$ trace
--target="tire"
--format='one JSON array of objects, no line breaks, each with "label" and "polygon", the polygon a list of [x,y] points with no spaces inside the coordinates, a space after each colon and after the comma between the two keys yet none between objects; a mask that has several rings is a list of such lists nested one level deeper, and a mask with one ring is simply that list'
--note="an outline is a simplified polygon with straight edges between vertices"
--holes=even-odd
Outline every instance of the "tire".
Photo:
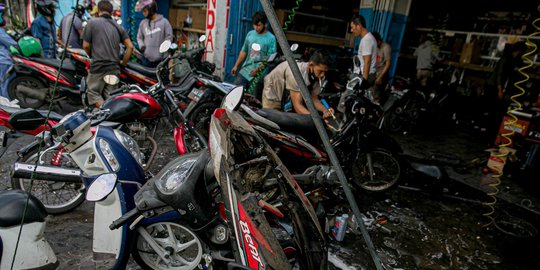
[{"label": "tire", "polygon": [[37,78],[29,76],[18,76],[12,80],[8,85],[8,92],[11,98],[12,99],[16,99],[19,101],[19,105],[23,108],[32,108],[36,109],[42,106],[46,102],[43,100],[39,100],[31,98],[16,90],[18,85],[22,85],[37,89],[42,89],[46,87],[46,86],[42,81]]},{"label": "tire", "polygon": [[327,251],[321,242],[316,239],[318,238],[312,236],[318,234],[316,226],[308,226],[313,224],[305,221],[311,219],[301,210],[301,206],[296,203],[291,203],[290,211],[294,232],[293,239],[301,256],[298,261],[300,269],[327,269]]},{"label": "tire", "polygon": [[[370,191],[383,191],[395,186],[401,175],[401,166],[397,157],[389,151],[382,149],[375,149],[371,151],[360,153],[353,162],[351,169],[354,184],[363,189]],[[372,174],[370,172],[370,168],[368,160],[368,156],[371,160]]]},{"label": "tire", "polygon": [[206,138],[208,138],[210,120],[213,113],[215,109],[216,109],[220,106],[213,102],[206,102],[194,109],[192,113],[188,116],[188,120],[193,123],[196,130],[202,135]]},{"label": "tire", "polygon": [[[62,214],[70,211],[77,207],[85,200],[84,191],[85,188],[83,183],[72,183],[37,180],[33,180],[31,193],[39,199],[44,205],[48,214]],[[11,180],[12,188],[26,191],[30,190],[31,179],[13,178]],[[18,162],[31,163],[35,163],[37,158],[37,153],[38,149],[36,148],[17,160]],[[61,166],[65,168],[78,168],[71,158],[67,155],[63,157]],[[43,158],[46,166],[55,166],[49,163],[51,162],[53,153],[47,151]]]},{"label": "tire", "polygon": [[[159,255],[156,253],[144,237],[137,233],[135,237],[131,254],[138,265],[145,269],[167,269],[172,270],[179,269],[198,269],[197,267],[201,262],[203,251],[203,245],[197,236],[189,229],[179,224],[170,222],[161,222],[147,225],[145,229],[161,248],[165,250],[173,249],[174,253],[170,255],[170,260],[178,260],[175,262],[167,263],[160,259]],[[179,244],[192,243],[183,250],[177,250]],[[185,259],[184,263],[178,261],[179,258]],[[173,232],[173,238],[169,232]]]}]

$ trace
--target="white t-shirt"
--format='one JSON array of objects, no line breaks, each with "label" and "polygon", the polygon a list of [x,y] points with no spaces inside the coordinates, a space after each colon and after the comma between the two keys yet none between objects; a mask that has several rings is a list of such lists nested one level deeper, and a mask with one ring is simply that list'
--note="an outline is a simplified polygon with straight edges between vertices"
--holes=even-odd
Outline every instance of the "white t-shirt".
[{"label": "white t-shirt", "polygon": [[354,73],[361,74],[363,70],[364,66],[364,60],[362,56],[371,55],[371,63],[369,71],[369,74],[375,74],[376,72],[377,45],[376,39],[374,37],[371,33],[367,33],[364,37],[362,37],[359,45],[358,56],[361,64],[360,67],[354,67]]}]

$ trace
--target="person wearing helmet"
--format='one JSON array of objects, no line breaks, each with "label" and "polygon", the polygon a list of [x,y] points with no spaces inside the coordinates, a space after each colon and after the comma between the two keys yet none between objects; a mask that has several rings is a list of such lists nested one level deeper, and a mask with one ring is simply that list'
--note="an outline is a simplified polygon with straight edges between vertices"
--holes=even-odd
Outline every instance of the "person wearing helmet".
[{"label": "person wearing helmet", "polygon": [[137,36],[137,40],[139,48],[143,53],[142,64],[149,67],[155,67],[162,59],[159,49],[162,42],[166,40],[172,41],[173,35],[172,28],[168,20],[161,15],[157,13],[158,6],[154,0],[139,0],[136,5],[135,11],[142,11],[145,18],[140,23]]},{"label": "person wearing helmet", "polygon": [[4,78],[5,73],[6,74],[13,64],[12,60],[11,60],[9,48],[12,46],[17,46],[16,41],[8,35],[4,27],[6,23],[4,19],[4,14],[6,10],[6,6],[2,3],[0,3],[0,94],[5,97],[9,99],[10,98],[7,89],[7,85],[14,75],[8,78]]},{"label": "person wearing helmet", "polygon": [[[57,38],[64,47],[68,46],[69,47],[80,49],[82,47],[80,39],[82,35],[83,30],[83,26],[82,17],[85,13],[85,9],[82,5],[78,5],[74,10],[62,18],[59,29]],[[68,40],[68,34],[69,36],[69,43]]]},{"label": "person wearing helmet", "polygon": [[40,42],[43,49],[43,57],[48,58],[56,58],[56,27],[54,22],[54,18],[56,6],[53,0],[37,0],[35,1],[37,12],[38,10],[39,15],[32,23],[31,28],[31,32],[33,36],[37,38]]},{"label": "person wearing helmet", "polygon": [[[126,66],[130,58],[133,51],[133,45],[126,31],[112,19],[113,6],[111,2],[107,0],[101,0],[98,4],[98,16],[89,20],[83,33],[83,48],[92,59],[89,72],[87,77],[88,95],[88,103],[100,107],[108,96],[110,91],[118,87],[114,85],[107,85],[103,79],[107,75],[119,75],[120,71],[120,65]],[[125,47],[125,51],[123,57],[120,62],[120,46],[121,42]]]}]

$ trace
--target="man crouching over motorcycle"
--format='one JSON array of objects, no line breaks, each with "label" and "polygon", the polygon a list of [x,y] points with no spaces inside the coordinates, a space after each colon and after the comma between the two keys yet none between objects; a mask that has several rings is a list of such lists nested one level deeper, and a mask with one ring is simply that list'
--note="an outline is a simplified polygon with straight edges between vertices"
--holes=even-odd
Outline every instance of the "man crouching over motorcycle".
[{"label": "man crouching over motorcycle", "polygon": [[[294,111],[299,114],[310,114],[303,100],[300,90],[292,73],[291,69],[286,61],[278,65],[278,66],[264,78],[264,85],[262,99],[263,108],[267,108],[281,110],[289,95]],[[331,108],[326,108],[318,97],[321,92],[321,86],[325,78],[325,74],[328,70],[329,63],[330,59],[329,54],[326,50],[317,50],[312,55],[309,62],[299,62],[297,63],[303,78],[310,92],[315,108],[319,111],[323,113],[323,117],[327,118],[332,116],[335,111]]]}]

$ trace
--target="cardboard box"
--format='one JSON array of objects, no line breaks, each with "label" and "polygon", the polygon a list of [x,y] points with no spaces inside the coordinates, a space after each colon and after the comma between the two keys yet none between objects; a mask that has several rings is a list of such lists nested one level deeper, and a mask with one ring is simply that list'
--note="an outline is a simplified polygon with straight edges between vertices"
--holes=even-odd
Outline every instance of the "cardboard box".
[{"label": "cardboard box", "polygon": [[502,173],[504,166],[505,165],[507,160],[511,158],[515,155],[516,150],[512,148],[507,147],[503,147],[501,148],[489,149],[486,151],[490,152],[490,156],[487,163],[487,167],[492,171],[498,173]]},{"label": "cardboard box", "polygon": [[206,18],[207,12],[206,8],[200,8],[190,7],[189,10],[193,22],[191,28],[202,30],[206,30]]},{"label": "cardboard box", "polygon": [[183,27],[183,23],[188,14],[188,9],[170,9],[169,14],[169,21],[170,23],[173,28],[181,28]]},{"label": "cardboard box", "polygon": [[[500,126],[498,134],[495,143],[497,145],[504,143],[508,143],[504,137],[503,138],[503,134],[513,131],[518,134],[525,135],[527,131],[530,124],[530,122],[526,120],[519,119],[519,117],[516,122],[513,117],[509,116],[504,116]],[[510,147],[512,144],[511,142]]]},{"label": "cardboard box", "polygon": [[463,64],[477,64],[480,56],[480,49],[478,45],[474,42],[469,42],[464,44],[460,57],[460,61],[459,62]]}]

